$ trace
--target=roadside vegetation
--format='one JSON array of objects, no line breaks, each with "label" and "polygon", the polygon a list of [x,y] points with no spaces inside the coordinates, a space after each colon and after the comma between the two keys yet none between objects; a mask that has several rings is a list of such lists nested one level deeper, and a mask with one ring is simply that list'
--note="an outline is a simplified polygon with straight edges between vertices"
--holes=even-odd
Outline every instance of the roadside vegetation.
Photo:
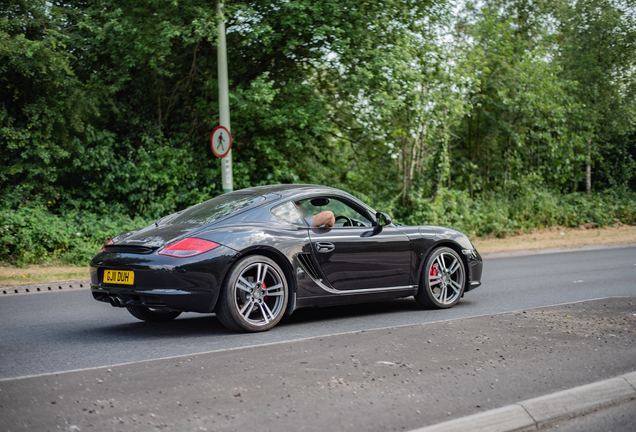
[{"label": "roadside vegetation", "polygon": [[[596,226],[636,225],[636,194],[591,194],[579,193],[560,195],[539,191],[525,190],[517,196],[504,197],[500,194],[489,194],[483,197],[470,198],[466,192],[443,189],[433,201],[424,200],[409,211],[394,203],[377,203],[379,209],[387,209],[396,216],[398,221],[407,224],[417,224],[426,223],[456,228],[475,238],[486,235],[490,237],[501,238],[547,227],[558,226],[575,228],[586,224]],[[2,263],[21,266],[40,263],[85,265],[99,250],[105,241],[119,233],[149,225],[155,219],[134,218],[119,214],[98,215],[86,212],[74,211],[61,215],[55,214],[42,205],[23,205],[17,209],[0,211],[0,226],[4,227],[0,252]]]},{"label": "roadside vegetation", "polygon": [[[226,11],[235,189],[275,183],[317,183],[345,189],[404,224],[436,224],[454,227],[474,237],[496,236],[553,226],[636,224],[636,15],[636,0],[552,0],[469,0],[460,4],[438,0],[322,0],[256,0],[247,2],[226,1]],[[219,162],[211,153],[208,136],[219,121],[216,57],[216,9],[210,1],[106,0],[100,2],[21,0],[0,8],[0,263],[16,266],[50,263],[85,265],[108,238],[222,193]]]},{"label": "roadside vegetation", "polygon": [[0,265],[0,287],[7,286],[14,286],[67,281],[84,281],[89,279],[89,275],[88,266],[53,264],[46,264],[44,265],[31,265],[23,267]]}]

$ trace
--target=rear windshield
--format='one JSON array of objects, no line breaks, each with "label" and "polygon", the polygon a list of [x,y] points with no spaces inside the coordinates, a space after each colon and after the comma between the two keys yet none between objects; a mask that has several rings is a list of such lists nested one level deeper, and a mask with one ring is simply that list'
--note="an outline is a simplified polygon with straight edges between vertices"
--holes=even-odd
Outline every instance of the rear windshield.
[{"label": "rear windshield", "polygon": [[259,195],[249,194],[224,194],[207,201],[188,208],[176,217],[166,222],[166,224],[175,224],[188,223],[204,225],[238,210],[242,209],[251,205],[265,201],[265,197]]}]

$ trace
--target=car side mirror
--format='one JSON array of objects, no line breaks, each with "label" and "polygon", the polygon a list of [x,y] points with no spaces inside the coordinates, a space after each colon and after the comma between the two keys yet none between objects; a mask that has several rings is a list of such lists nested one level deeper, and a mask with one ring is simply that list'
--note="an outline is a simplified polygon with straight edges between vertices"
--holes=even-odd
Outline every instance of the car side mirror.
[{"label": "car side mirror", "polygon": [[388,225],[392,223],[392,219],[391,218],[388,214],[381,212],[377,212],[376,215],[377,222],[378,226],[384,226]]}]

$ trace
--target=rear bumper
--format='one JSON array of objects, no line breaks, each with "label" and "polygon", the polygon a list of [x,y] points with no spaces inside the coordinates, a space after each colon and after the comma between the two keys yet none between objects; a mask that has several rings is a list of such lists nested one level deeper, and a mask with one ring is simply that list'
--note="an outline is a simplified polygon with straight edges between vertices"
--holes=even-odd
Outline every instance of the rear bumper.
[{"label": "rear bumper", "polygon": [[[90,270],[92,295],[95,300],[112,304],[119,307],[132,306],[161,307],[177,310],[208,313],[214,310],[225,273],[236,254],[231,248],[220,247],[203,256],[197,256],[190,258],[178,258],[161,256],[154,254],[147,255],[101,252],[91,262]],[[129,285],[103,283],[104,269],[125,270],[134,271],[134,285]]]},{"label": "rear bumper", "polygon": [[[92,286],[91,290],[94,299],[117,306],[143,306],[157,308],[162,307],[181,311],[202,312],[213,312],[217,296],[213,291],[207,290],[189,290],[189,291],[169,289],[155,289],[149,290],[112,287]],[[115,304],[111,298],[119,299]]]}]

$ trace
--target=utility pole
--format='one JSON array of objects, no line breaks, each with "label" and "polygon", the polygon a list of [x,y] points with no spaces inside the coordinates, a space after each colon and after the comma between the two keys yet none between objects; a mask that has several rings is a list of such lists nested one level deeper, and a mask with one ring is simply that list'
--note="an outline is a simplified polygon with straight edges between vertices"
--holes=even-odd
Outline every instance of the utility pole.
[{"label": "utility pole", "polygon": [[[218,74],[219,100],[219,107],[220,125],[225,127],[229,131],[231,131],[230,126],[229,96],[228,73],[226,43],[226,32],[223,13],[223,5],[222,1],[217,1],[217,7],[218,21],[217,25],[218,33],[218,45],[217,52]],[[226,193],[233,191],[232,160],[232,150],[230,149],[226,156],[221,158],[222,172],[222,180],[223,192]]]}]

